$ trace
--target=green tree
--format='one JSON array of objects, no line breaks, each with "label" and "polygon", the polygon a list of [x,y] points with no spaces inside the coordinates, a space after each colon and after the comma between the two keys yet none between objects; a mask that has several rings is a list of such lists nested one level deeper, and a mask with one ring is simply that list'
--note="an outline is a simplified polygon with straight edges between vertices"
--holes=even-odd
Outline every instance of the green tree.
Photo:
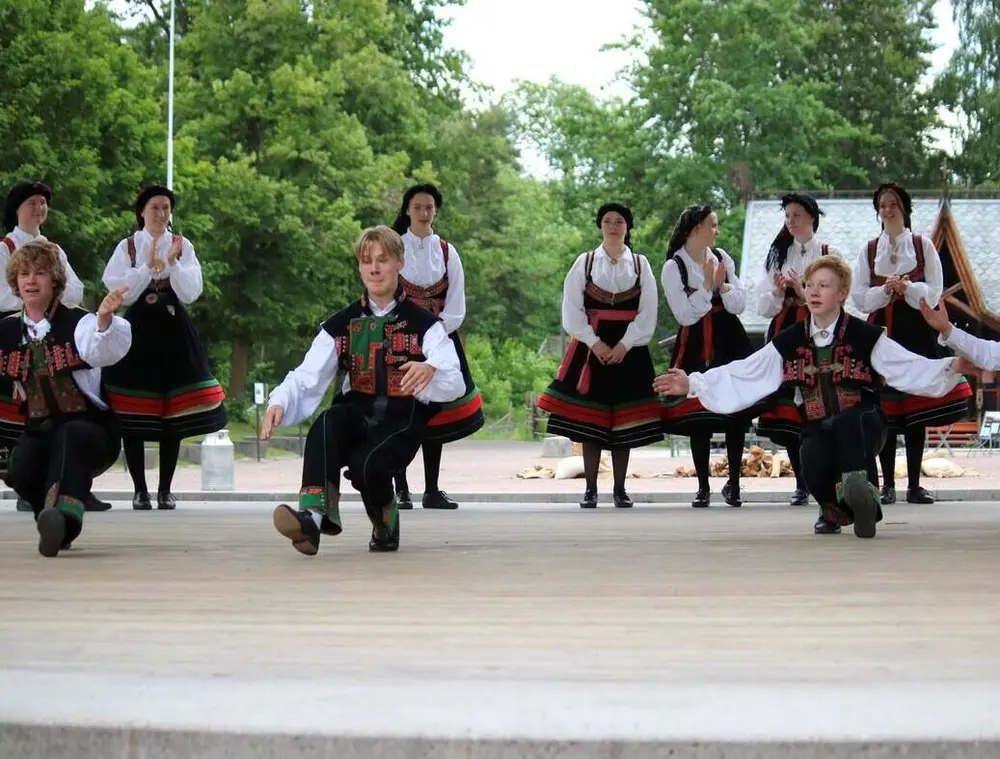
[{"label": "green tree", "polygon": [[62,244],[78,274],[88,283],[89,296],[95,299],[101,290],[97,285],[104,265],[118,240],[132,227],[131,203],[140,184],[163,175],[165,126],[159,117],[155,76],[145,68],[132,50],[121,45],[118,26],[102,5],[87,9],[83,0],[24,0],[0,5],[0,181],[5,189],[15,182],[33,177],[51,184],[55,195],[45,233]]}]

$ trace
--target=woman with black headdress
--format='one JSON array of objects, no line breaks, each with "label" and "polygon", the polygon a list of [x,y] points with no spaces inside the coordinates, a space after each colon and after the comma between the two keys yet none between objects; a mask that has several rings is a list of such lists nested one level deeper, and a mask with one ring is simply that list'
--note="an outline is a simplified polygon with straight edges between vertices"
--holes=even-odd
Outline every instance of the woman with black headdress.
[{"label": "woman with black headdress", "polygon": [[655,278],[646,256],[634,254],[630,247],[633,218],[630,208],[618,203],[606,203],[597,211],[596,224],[603,234],[603,243],[594,250],[580,254],[568,272],[563,287],[562,326],[572,339],[553,382],[538,400],[538,407],[549,413],[548,432],[582,443],[586,488],[581,508],[597,507],[597,479],[602,449],[611,450],[614,483],[613,498],[615,507],[628,508],[634,504],[624,489],[631,449],[662,440],[659,401],[651,386],[655,374],[648,345],[656,329],[657,295]]},{"label": "woman with black headdress", "polygon": [[[807,193],[794,192],[782,194],[780,201],[786,221],[770,246],[762,275],[757,287],[757,311],[760,316],[771,319],[766,335],[766,341],[770,342],[780,331],[805,319],[808,315],[802,276],[810,262],[822,256],[840,253],[826,243],[821,243],[815,234],[819,226],[819,218],[823,213],[814,197]],[[800,454],[801,415],[794,402],[794,395],[787,390],[779,395],[773,408],[760,416],[758,423],[758,434],[786,448],[796,479],[796,488],[791,499],[791,506],[802,506],[808,503],[809,494],[802,473]]]},{"label": "woman with black headdress", "polygon": [[201,296],[203,285],[201,268],[190,240],[171,232],[170,223],[176,200],[172,190],[155,184],[142,190],[135,203],[136,232],[119,243],[104,270],[103,281],[111,291],[125,286],[126,320],[132,324],[132,346],[126,358],[106,371],[105,380],[111,405],[121,421],[125,458],[134,486],[133,509],[147,510],[152,507],[145,476],[144,441],[160,441],[160,473],[157,495],[157,508],[171,510],[177,505],[171,489],[182,439],[221,430],[227,425],[224,391],[211,372],[206,353],[185,307]]},{"label": "woman with black headdress", "polygon": [[[943,355],[936,331],[925,322],[920,312],[920,303],[924,299],[932,309],[937,306],[943,292],[943,272],[938,254],[931,239],[911,232],[912,201],[906,190],[894,181],[880,184],[873,195],[873,203],[882,225],[882,235],[867,242],[858,255],[853,274],[852,300],[858,309],[869,314],[869,322],[884,328],[888,335],[911,351],[929,358],[938,358]],[[882,504],[895,503],[895,460],[898,434],[904,434],[908,476],[907,502],[922,504],[934,503],[931,494],[919,485],[927,427],[948,425],[967,418],[972,391],[964,379],[943,398],[930,398],[910,395],[886,386],[881,393],[881,407],[889,422],[889,435],[879,457],[883,475]]]},{"label": "woman with black headdress", "polygon": [[[727,252],[714,246],[718,231],[718,218],[711,206],[692,205],[682,213],[671,235],[661,280],[668,304],[680,326],[669,366],[689,372],[699,372],[750,356],[752,349],[748,336],[738,316],[746,307],[746,293],[736,274],[734,261]],[[736,415],[723,415],[706,410],[696,398],[673,397],[664,399],[663,428],[665,433],[689,436],[699,489],[691,506],[708,507],[710,500],[709,476],[711,437],[716,432],[725,432],[730,478],[722,490],[726,504],[741,507],[740,476],[748,422],[769,404],[758,403]]]},{"label": "woman with black headdress", "polygon": [[[458,331],[466,316],[464,271],[461,260],[454,246],[433,232],[432,224],[443,203],[443,197],[435,185],[427,183],[410,187],[403,195],[402,206],[392,227],[404,242],[404,266],[399,278],[401,287],[406,296],[438,317],[455,346],[466,386],[462,397],[443,406],[428,423],[422,445],[425,480],[422,507],[432,509],[455,509],[459,505],[440,488],[439,481],[443,444],[470,436],[484,425],[481,395],[472,378]],[[413,505],[405,470],[395,476],[396,500],[399,508],[412,509]]]}]

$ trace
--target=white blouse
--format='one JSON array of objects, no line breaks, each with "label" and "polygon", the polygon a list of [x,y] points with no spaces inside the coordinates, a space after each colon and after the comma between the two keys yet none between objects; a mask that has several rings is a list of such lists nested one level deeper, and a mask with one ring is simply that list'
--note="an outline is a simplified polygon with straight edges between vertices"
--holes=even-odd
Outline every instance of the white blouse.
[{"label": "white blouse", "polygon": [[[636,281],[635,260],[640,261],[640,285],[641,289],[637,316],[628,326],[620,342],[628,349],[638,345],[647,345],[655,332],[658,296],[655,278],[646,256],[634,254],[627,246],[615,264],[601,245],[595,250],[591,271],[591,279],[597,287],[612,293],[625,292],[633,287]],[[583,252],[576,260],[565,277],[562,304],[562,328],[572,337],[591,347],[600,340],[590,324],[584,306],[584,292],[586,285],[586,260],[589,254]]]},{"label": "white blouse", "polygon": [[[696,398],[710,411],[723,414],[731,414],[746,408],[776,392],[782,386],[783,358],[770,341],[762,348],[748,357],[704,372],[691,374],[688,397]],[[942,397],[952,390],[962,376],[951,369],[955,358],[929,359],[909,351],[884,334],[876,341],[871,357],[872,368],[892,387],[904,393],[929,397]],[[834,341],[834,327],[821,328],[812,320],[810,329],[816,347],[826,347]],[[797,388],[795,403],[802,403],[801,394]]]},{"label": "white blouse", "polygon": [[[681,326],[692,326],[710,312],[714,292],[703,287],[704,275],[701,265],[695,263],[686,250],[682,247],[673,257],[665,262],[661,274],[661,281],[668,304],[675,318]],[[715,248],[722,254],[722,262],[727,268],[729,290],[720,294],[725,310],[735,315],[741,314],[746,308],[746,292],[736,274],[734,261],[725,250]],[[678,257],[686,265],[688,277],[688,286],[695,289],[690,296],[685,292],[681,279],[677,261]],[[707,253],[714,272],[719,263],[713,252],[709,249]]]},{"label": "white blouse", "polygon": [[[441,280],[445,273],[444,257],[441,248],[441,238],[432,232],[428,237],[420,238],[409,229],[402,237],[404,245],[404,266],[400,273],[403,278],[416,286],[425,287],[435,284]],[[460,328],[466,315],[466,305],[464,279],[464,268],[458,253],[452,243],[447,243],[449,252],[447,269],[448,279],[448,287],[443,309],[439,315],[443,322],[447,333],[451,334]]]},{"label": "white blouse", "polygon": [[[201,268],[192,245],[186,238],[182,238],[181,255],[173,265],[166,262],[173,241],[172,234],[168,231],[155,240],[144,228],[133,235],[136,253],[134,267],[128,255],[128,238],[121,240],[107,264],[101,280],[110,291],[124,286],[129,288],[124,297],[125,306],[135,303],[153,280],[161,280],[169,278],[171,287],[182,304],[190,304],[197,300],[203,289],[203,282]],[[155,246],[155,257],[164,262],[165,268],[160,272],[154,272],[149,266],[150,252]]]},{"label": "white blouse", "polygon": [[[316,411],[338,371],[338,355],[334,338],[321,329],[299,366],[288,373],[282,383],[270,393],[268,407],[279,406],[284,410],[280,426],[285,427],[300,423]],[[462,396],[465,391],[465,386],[453,341],[448,336],[442,324],[438,321],[424,335],[421,348],[427,363],[436,370],[429,384],[414,396],[417,401],[424,404],[450,402]],[[397,302],[391,301],[384,309],[370,303],[374,316],[385,316],[395,308]],[[349,373],[345,378],[342,388],[345,393],[350,391]]]},{"label": "white blouse", "polygon": [[[103,332],[99,331],[97,314],[88,313],[79,320],[74,331],[74,343],[81,358],[92,368],[73,371],[72,376],[80,390],[101,410],[107,410],[108,406],[101,398],[101,367],[112,365],[123,359],[130,349],[132,336],[130,323],[122,317],[113,316],[111,325]],[[25,314],[22,318],[28,335],[31,339],[42,339],[50,332],[51,324],[46,317],[35,322]],[[27,398],[20,382],[15,382],[15,398]]]},{"label": "white blouse", "polygon": [[[822,256],[822,242],[814,236],[804,244],[794,241],[788,248],[786,260],[780,271],[784,276],[794,272],[801,278],[804,274],[806,267],[814,260]],[[765,257],[764,270],[757,284],[757,313],[763,318],[773,318],[780,312],[784,304],[785,292],[783,288],[777,295],[774,291],[774,271],[767,270]],[[828,255],[840,256],[839,252],[832,246],[828,246]]]},{"label": "white blouse", "polygon": [[[58,245],[60,260],[65,267],[67,279],[65,290],[60,300],[65,306],[73,308],[81,305],[85,287],[69,263],[65,251]],[[24,303],[13,292],[8,284],[5,276],[0,276],[0,312],[8,312],[20,310]],[[10,239],[14,241],[16,250],[33,241],[47,241],[43,234],[33,235],[16,226],[9,234]],[[0,271],[5,272],[11,256],[8,246],[0,241]]]},{"label": "white blouse", "polygon": [[[892,261],[893,252],[888,233],[883,231],[877,242],[874,274],[885,277],[895,275],[902,276],[911,272],[918,265],[911,230],[905,230],[896,240],[896,262]],[[939,255],[930,239],[923,235],[924,271],[924,282],[913,282],[906,287],[905,302],[917,310],[921,300],[925,299],[932,308],[937,306],[943,289],[943,273]],[[881,286],[872,287],[867,255],[867,242],[860,250],[854,267],[851,297],[856,307],[864,313],[871,313],[887,306],[891,298]]]}]

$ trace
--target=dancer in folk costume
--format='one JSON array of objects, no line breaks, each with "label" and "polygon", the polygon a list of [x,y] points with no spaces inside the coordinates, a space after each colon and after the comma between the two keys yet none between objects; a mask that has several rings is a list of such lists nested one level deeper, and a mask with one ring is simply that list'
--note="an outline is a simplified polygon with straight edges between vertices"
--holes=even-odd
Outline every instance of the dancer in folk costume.
[{"label": "dancer in folk costume", "polygon": [[[782,195],[780,200],[786,221],[769,248],[763,273],[757,287],[757,311],[760,316],[771,319],[765,338],[769,342],[783,329],[808,318],[802,275],[809,263],[821,256],[840,253],[827,243],[822,242],[815,236],[822,213],[814,196],[801,192],[790,192]],[[758,434],[771,440],[785,448],[796,479],[796,488],[791,499],[791,505],[802,506],[808,503],[808,493],[802,473],[799,451],[802,423],[800,414],[794,403],[790,389],[778,395],[773,408],[761,414],[758,423]]]},{"label": "dancer in folk costume", "polygon": [[[884,228],[880,236],[867,242],[859,253],[855,266],[852,299],[858,309],[869,315],[868,322],[885,329],[888,335],[909,350],[929,358],[945,355],[938,343],[936,332],[924,322],[919,310],[921,300],[926,300],[932,307],[937,305],[943,291],[943,274],[939,256],[930,238],[911,232],[912,201],[906,190],[894,182],[880,184],[873,196],[873,204]],[[946,396],[930,398],[909,394],[894,386],[884,388],[881,394],[883,408],[889,421],[889,436],[879,457],[883,473],[882,504],[896,502],[895,479],[895,462],[898,434],[904,434],[908,475],[907,502],[927,505],[935,501],[930,493],[919,485],[927,427],[948,425],[968,417],[972,392],[968,383],[962,380]]]},{"label": "dancer in folk costume", "polygon": [[1000,342],[977,337],[968,333],[951,323],[946,308],[940,300],[934,309],[925,300],[921,300],[920,309],[926,323],[939,333],[939,343],[950,348],[976,366],[989,372],[1000,370]]},{"label": "dancer in folk costume", "polygon": [[318,552],[321,534],[338,535],[342,530],[339,507],[341,471],[346,468],[348,478],[360,493],[373,528],[368,550],[379,552],[396,551],[399,545],[399,512],[394,500],[393,475],[413,461],[433,414],[465,393],[465,384],[454,342],[448,336],[440,319],[410,299],[400,285],[399,274],[404,265],[403,242],[391,228],[381,226],[364,230],[354,248],[365,292],[360,299],[326,319],[302,362],[271,394],[261,433],[265,440],[275,427],[298,424],[316,411],[340,368],[346,375],[342,390],[312,424],[306,440],[298,511],[282,503],[273,512],[274,527],[301,553],[312,556]]},{"label": "dancer in folk costume", "polygon": [[785,329],[748,358],[692,375],[674,368],[654,381],[657,392],[694,398],[718,413],[735,413],[784,388],[792,388],[803,420],[801,453],[803,471],[809,491],[821,505],[822,515],[814,530],[822,534],[840,533],[840,525],[853,524],[856,537],[873,538],[881,515],[878,489],[868,480],[868,470],[885,441],[887,423],[877,400],[883,382],[921,396],[945,397],[963,380],[962,372],[973,367],[962,358],[929,359],[911,352],[884,334],[884,330],[846,313],[842,307],[850,292],[851,269],[840,257],[828,256],[812,261],[803,273],[810,318]]},{"label": "dancer in folk costume", "polygon": [[133,345],[127,357],[108,371],[106,378],[111,403],[121,420],[126,461],[134,486],[133,509],[150,510],[152,506],[145,475],[144,440],[159,441],[160,469],[157,498],[158,509],[175,509],[176,501],[171,490],[182,438],[223,430],[227,423],[223,389],[212,374],[204,348],[185,307],[196,301],[203,291],[202,271],[191,242],[170,231],[170,219],[175,206],[174,192],[163,186],[153,185],[140,191],[135,206],[137,232],[119,243],[106,266],[102,280],[109,289],[127,287],[125,318],[133,325]]},{"label": "dancer in folk costume", "polygon": [[647,258],[630,249],[633,216],[629,208],[619,203],[607,203],[599,208],[595,222],[603,235],[602,245],[578,257],[565,278],[562,307],[562,327],[572,338],[556,377],[536,403],[540,409],[549,412],[548,432],[582,443],[586,488],[581,508],[596,508],[598,498],[597,479],[602,449],[611,451],[614,481],[613,500],[616,507],[627,508],[634,504],[624,488],[631,449],[662,440],[660,419],[661,406],[650,385],[655,374],[648,345],[656,328],[657,294],[655,278]]},{"label": "dancer in folk costume", "polygon": [[[693,205],[683,212],[673,230],[668,244],[667,259],[661,273],[661,280],[668,304],[680,326],[669,366],[689,372],[700,372],[748,356],[752,351],[748,336],[738,316],[746,307],[746,293],[736,274],[734,261],[725,251],[713,246],[718,233],[718,217],[712,207]],[[765,401],[739,414],[719,414],[704,406],[695,398],[666,399],[663,414],[664,432],[689,436],[699,488],[691,506],[708,507],[711,494],[709,480],[711,437],[716,432],[725,432],[730,478],[722,490],[726,504],[741,507],[740,477],[746,433],[750,420],[769,405]]]},{"label": "dancer in folk costume", "polygon": [[14,384],[26,425],[11,454],[5,482],[24,497],[34,513],[40,538],[38,549],[43,556],[54,557],[80,536],[85,509],[84,502],[91,490],[93,478],[110,468],[117,459],[121,445],[118,424],[104,393],[100,369],[121,359],[129,349],[132,334],[128,322],[113,315],[122,302],[124,288],[107,294],[95,315],[63,304],[60,299],[68,277],[57,245],[37,239],[19,248],[7,263],[5,280],[12,293],[23,301],[23,310],[0,320],[0,373]]},{"label": "dancer in folk costume", "polygon": [[[454,246],[433,232],[432,223],[444,204],[440,191],[432,184],[420,184],[410,187],[404,194],[401,207],[393,226],[404,242],[405,263],[399,279],[408,298],[440,318],[447,333],[454,343],[466,385],[465,392],[459,399],[443,405],[427,425],[422,450],[425,479],[422,507],[432,509],[456,509],[458,504],[439,488],[439,479],[443,444],[470,436],[485,424],[481,395],[471,376],[459,332],[466,315],[464,267]],[[405,470],[395,476],[398,508],[411,509],[413,505]]]},{"label": "dancer in folk costume", "polygon": [[[23,181],[14,185],[7,194],[4,208],[3,225],[7,233],[0,244],[0,267],[5,267],[15,251],[32,241],[44,241],[48,239],[41,233],[41,227],[47,219],[52,196],[51,189],[40,181]],[[0,459],[5,461],[23,429],[23,423],[18,419],[17,405],[11,396],[12,385],[0,378]],[[84,286],[68,261],[65,251],[57,245],[60,260],[66,270],[66,285],[60,301],[69,308],[76,308],[82,303]],[[0,317],[20,312],[23,304],[4,280],[0,282]],[[105,511],[113,506],[88,494],[86,501],[86,511]],[[18,511],[31,511],[30,505],[20,497],[17,504]]]}]

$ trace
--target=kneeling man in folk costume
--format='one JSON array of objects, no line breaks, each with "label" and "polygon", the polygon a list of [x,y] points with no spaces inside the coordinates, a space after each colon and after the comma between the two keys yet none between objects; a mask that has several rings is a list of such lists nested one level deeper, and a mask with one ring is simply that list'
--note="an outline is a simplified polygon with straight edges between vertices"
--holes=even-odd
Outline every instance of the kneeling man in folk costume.
[{"label": "kneeling man in folk costume", "polygon": [[325,320],[304,359],[271,394],[262,429],[262,439],[267,439],[276,426],[296,425],[315,412],[339,369],[346,374],[342,392],[312,424],[306,440],[298,510],[282,503],[273,512],[274,526],[303,554],[316,555],[322,534],[337,535],[343,530],[339,509],[341,469],[360,493],[373,528],[368,550],[385,552],[399,549],[399,513],[394,501],[393,476],[411,463],[423,439],[428,421],[443,405],[462,396],[466,388],[456,351],[440,320],[405,296],[398,279],[405,260],[402,238],[387,226],[365,229],[354,248],[366,294]]},{"label": "kneeling man in folk costume", "polygon": [[873,538],[881,515],[878,492],[866,476],[885,441],[888,424],[879,406],[879,393],[884,384],[913,395],[943,397],[975,367],[963,358],[929,359],[909,351],[884,334],[884,330],[846,313],[842,308],[851,289],[851,270],[843,260],[830,256],[814,260],[806,269],[804,276],[809,318],[779,332],[772,341],[747,358],[689,376],[681,370],[672,370],[654,380],[654,389],[662,395],[685,395],[699,400],[707,408],[720,413],[734,413],[783,388],[793,388],[797,406],[803,418],[801,453],[805,483],[822,510],[814,530],[819,534],[839,533],[841,525],[853,524],[856,537]]}]

